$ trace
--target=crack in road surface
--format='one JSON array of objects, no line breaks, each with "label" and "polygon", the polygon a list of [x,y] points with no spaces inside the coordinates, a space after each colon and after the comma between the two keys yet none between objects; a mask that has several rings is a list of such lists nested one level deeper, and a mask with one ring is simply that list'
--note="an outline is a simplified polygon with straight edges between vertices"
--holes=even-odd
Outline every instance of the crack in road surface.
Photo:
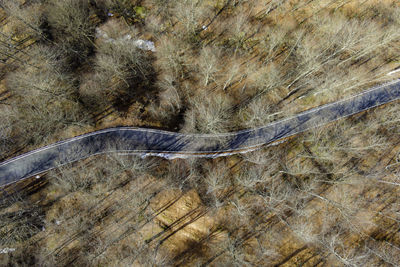
[{"label": "crack in road surface", "polygon": [[158,156],[167,158],[206,157],[215,157],[247,152],[254,150],[262,146],[296,134],[363,111],[400,99],[400,79],[375,87],[359,94],[339,101],[317,107],[300,113],[292,117],[277,121],[261,127],[223,134],[184,134],[151,129],[128,127],[111,128],[85,134],[62,141],[34,150],[0,163],[0,187],[28,178],[63,165],[87,158],[94,155],[113,152],[135,154],[143,156]]}]

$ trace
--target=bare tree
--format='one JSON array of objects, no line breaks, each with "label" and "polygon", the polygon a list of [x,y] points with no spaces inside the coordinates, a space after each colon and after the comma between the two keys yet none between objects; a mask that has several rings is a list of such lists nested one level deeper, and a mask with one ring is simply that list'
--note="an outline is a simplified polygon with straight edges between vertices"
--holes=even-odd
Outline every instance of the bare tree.
[{"label": "bare tree", "polygon": [[251,83],[252,87],[255,89],[255,93],[252,95],[252,99],[255,99],[262,95],[268,94],[272,94],[279,91],[278,88],[282,87],[284,83],[283,76],[283,72],[281,67],[272,63],[264,66],[260,66],[257,70],[255,65],[253,66],[254,72],[248,74],[248,78]]},{"label": "bare tree", "polygon": [[221,50],[216,47],[203,47],[200,53],[199,59],[198,62],[198,67],[201,77],[202,83],[203,81],[204,86],[207,86],[210,82],[214,82],[215,81],[217,77],[216,76],[219,71],[220,67],[218,61],[218,60],[221,56]]},{"label": "bare tree", "polygon": [[269,103],[262,98],[255,99],[244,109],[239,110],[239,116],[241,121],[241,125],[242,125],[246,128],[250,128],[265,125],[273,120],[275,114],[271,114],[271,108]]},{"label": "bare tree", "polygon": [[210,7],[206,4],[208,3],[198,0],[181,0],[176,2],[173,9],[173,14],[174,12],[176,18],[180,23],[181,28],[182,26],[182,31],[180,31],[181,37],[187,41],[192,42],[197,42],[196,36],[197,32],[201,29],[200,23],[206,18],[210,11],[209,12]]},{"label": "bare tree", "polygon": [[246,256],[244,244],[241,244],[241,242],[240,238],[234,237],[229,235],[226,239],[223,244],[225,245],[224,252],[220,257],[221,257],[218,262],[222,264],[229,264],[235,266],[252,266],[251,261],[250,263],[247,259],[246,261]]},{"label": "bare tree", "polygon": [[240,49],[244,49],[245,47],[245,41],[246,41],[248,37],[253,32],[251,32],[254,28],[250,26],[249,18],[250,14],[244,12],[230,18],[228,22],[225,24],[228,35],[229,40],[232,47],[235,55],[239,50]]},{"label": "bare tree", "polygon": [[12,123],[14,119],[13,116],[12,107],[8,106],[0,106],[1,107],[0,118],[0,151],[2,155],[6,155],[7,150],[8,151],[10,143],[12,136]]},{"label": "bare tree", "polygon": [[135,18],[136,14],[135,9],[136,5],[137,7],[140,3],[140,1],[134,0],[135,1],[125,0],[101,0],[107,10],[109,10],[112,12],[118,13],[127,18],[128,19]]},{"label": "bare tree", "polygon": [[158,83],[160,88],[164,90],[160,93],[160,96],[161,106],[174,111],[181,109],[182,105],[181,97],[179,93],[179,89],[176,85],[177,83],[173,78],[172,76],[167,75]]},{"label": "bare tree", "polygon": [[246,75],[242,73],[241,72],[240,68],[240,64],[235,62],[230,67],[229,65],[227,69],[225,72],[219,73],[220,78],[216,81],[220,86],[223,90],[225,90],[230,87],[233,83],[237,82],[239,83],[244,79]]},{"label": "bare tree", "polygon": [[179,83],[170,75],[165,75],[157,82],[156,86],[162,90],[159,94],[159,103],[155,102],[149,107],[149,111],[153,117],[163,119],[169,119],[173,118],[177,116],[183,106],[182,100],[184,98],[179,87]]},{"label": "bare tree", "polygon": [[226,96],[218,95],[209,97],[209,96],[200,97],[196,97],[191,100],[192,107],[185,113],[185,122],[184,131],[197,131],[205,133],[215,133],[227,131],[229,128],[229,123],[230,113],[229,109],[231,106],[230,99]]},{"label": "bare tree", "polygon": [[160,39],[157,48],[156,58],[157,56],[156,64],[160,66],[165,74],[169,74],[178,79],[183,78],[185,74],[185,52],[189,49],[187,45],[179,39],[174,37],[168,38],[164,37]]},{"label": "bare tree", "polygon": [[230,180],[228,174],[229,170],[227,166],[221,166],[217,168],[213,166],[209,165],[205,166],[206,170],[206,175],[204,179],[206,186],[206,193],[210,198],[210,203],[214,208],[218,208],[222,206],[224,202],[224,196],[226,195],[223,193],[229,191]]},{"label": "bare tree", "polygon": [[53,29],[53,33],[57,38],[57,42],[66,52],[72,60],[81,60],[86,58],[93,46],[92,41],[94,37],[94,26],[90,19],[89,1],[83,0],[54,0],[56,1],[51,1],[47,4],[46,13],[50,25]]},{"label": "bare tree", "polygon": [[[76,93],[75,78],[63,68],[64,63],[58,58],[59,54],[53,50],[46,47],[39,46],[31,51],[32,58],[36,61],[38,67],[34,67],[27,65],[8,75],[6,80],[8,89],[16,95],[12,102],[15,106],[14,111],[15,120],[12,128],[20,134],[16,135],[25,140],[31,139],[35,143],[40,142],[59,129],[71,124],[80,125],[85,124],[86,118],[80,104],[76,98]],[[24,134],[29,131],[29,135]]]},{"label": "bare tree", "polygon": [[335,234],[324,236],[320,242],[325,249],[334,256],[337,261],[341,264],[348,266],[359,266],[365,264],[369,262],[370,252],[366,250],[362,253],[358,253],[355,249],[347,247],[343,244],[345,243],[342,239],[339,233]]},{"label": "bare tree", "polygon": [[42,35],[41,25],[43,21],[42,10],[42,3],[32,3],[23,5],[18,1],[14,1],[0,0],[0,7],[12,18],[10,26],[12,27],[12,32],[17,35],[26,34],[30,35],[39,39]]},{"label": "bare tree", "polygon": [[7,197],[2,196],[2,203],[6,207],[20,207],[18,210],[4,209],[4,207],[0,210],[0,237],[1,235],[0,244],[3,247],[16,247],[33,236],[40,231],[42,226],[44,223],[44,214],[41,206],[26,199],[21,194],[17,193]]},{"label": "bare tree", "polygon": [[73,85],[73,77],[70,75],[53,71],[36,71],[36,69],[31,68],[27,68],[23,70],[21,69],[12,74],[8,76],[8,85],[10,89],[22,96],[30,95],[36,97],[42,97],[45,99],[71,99],[73,93],[74,94],[76,89]]},{"label": "bare tree", "polygon": [[[124,38],[113,41],[100,43],[96,56],[95,63],[96,74],[103,84],[103,93],[112,99],[120,96],[124,94],[130,94],[129,89],[133,89],[130,87],[137,86],[141,83],[147,83],[150,73],[150,60],[148,55],[137,47],[133,40]],[[132,32],[133,38],[135,38],[134,32]]]},{"label": "bare tree", "polygon": [[263,174],[263,169],[259,167],[252,167],[254,168],[248,167],[250,168],[244,168],[236,175],[235,176],[235,180],[237,184],[243,188],[248,191],[255,191],[256,189],[257,184],[263,183],[267,180],[264,173]]},{"label": "bare tree", "polygon": [[[287,33],[286,29],[283,29],[278,27],[274,27],[267,30],[267,34],[260,44],[262,51],[266,54],[262,56],[265,56],[264,63],[267,64],[273,61],[277,56],[278,51],[285,45],[286,40],[285,38],[288,33]],[[269,1],[272,2],[274,1]]]},{"label": "bare tree", "polygon": [[68,166],[63,166],[57,169],[50,172],[50,176],[52,184],[66,192],[85,191],[89,190],[94,181],[95,175],[95,170],[92,168],[85,168],[87,167],[75,169]]}]

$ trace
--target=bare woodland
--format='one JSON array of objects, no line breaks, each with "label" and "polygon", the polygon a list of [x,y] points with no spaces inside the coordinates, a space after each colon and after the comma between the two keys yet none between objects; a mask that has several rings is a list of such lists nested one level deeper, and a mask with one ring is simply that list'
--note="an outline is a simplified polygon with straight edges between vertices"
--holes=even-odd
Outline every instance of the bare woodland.
[{"label": "bare woodland", "polygon": [[[143,126],[188,133],[221,133],[260,126],[317,106],[353,95],[376,85],[399,77],[386,74],[399,66],[400,54],[400,6],[396,0],[293,1],[281,0],[257,1],[235,0],[202,1],[198,0],[0,0],[0,153],[2,160],[56,141],[91,131],[116,126]],[[167,160],[154,157],[141,158],[135,155],[115,154],[97,156],[50,171],[42,177],[0,190],[0,250],[11,247],[15,250],[0,254],[0,265],[5,266],[233,266],[397,266],[400,261],[400,203],[398,197],[400,187],[399,104],[395,102],[303,133],[278,144],[249,153],[214,159],[183,159]],[[137,46],[134,40],[154,41],[156,51],[147,51]]]}]

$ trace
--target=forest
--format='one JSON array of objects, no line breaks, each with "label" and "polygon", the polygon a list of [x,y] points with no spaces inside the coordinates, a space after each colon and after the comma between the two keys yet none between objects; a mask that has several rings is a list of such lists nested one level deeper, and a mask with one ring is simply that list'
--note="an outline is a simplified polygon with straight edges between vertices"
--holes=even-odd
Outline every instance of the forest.
[{"label": "forest", "polygon": [[[312,108],[357,94],[377,85],[400,78],[400,3],[395,0],[126,0],[0,0],[0,162],[31,150],[74,136],[110,127],[133,126],[166,130],[175,132],[218,134],[262,126]],[[400,106],[398,101],[305,132],[252,152],[211,159],[206,158],[168,159],[114,153],[94,156],[50,171],[42,175],[0,189],[0,265],[5,266],[398,266],[400,261]]]}]

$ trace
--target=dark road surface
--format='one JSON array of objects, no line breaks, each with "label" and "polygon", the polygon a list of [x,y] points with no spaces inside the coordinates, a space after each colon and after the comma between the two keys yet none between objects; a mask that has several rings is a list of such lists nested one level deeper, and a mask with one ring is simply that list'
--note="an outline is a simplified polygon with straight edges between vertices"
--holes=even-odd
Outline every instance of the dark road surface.
[{"label": "dark road surface", "polygon": [[262,127],[230,133],[214,135],[202,134],[183,134],[150,129],[123,127],[106,129],[72,138],[26,153],[1,163],[0,164],[0,186],[4,186],[71,162],[86,158],[93,155],[112,152],[135,153],[145,156],[152,155],[167,157],[213,157],[236,153],[244,152],[295,134],[366,110],[395,100],[400,99],[400,80],[396,80],[390,83],[376,87],[347,99],[325,105],[300,113],[293,117],[272,123]]}]

